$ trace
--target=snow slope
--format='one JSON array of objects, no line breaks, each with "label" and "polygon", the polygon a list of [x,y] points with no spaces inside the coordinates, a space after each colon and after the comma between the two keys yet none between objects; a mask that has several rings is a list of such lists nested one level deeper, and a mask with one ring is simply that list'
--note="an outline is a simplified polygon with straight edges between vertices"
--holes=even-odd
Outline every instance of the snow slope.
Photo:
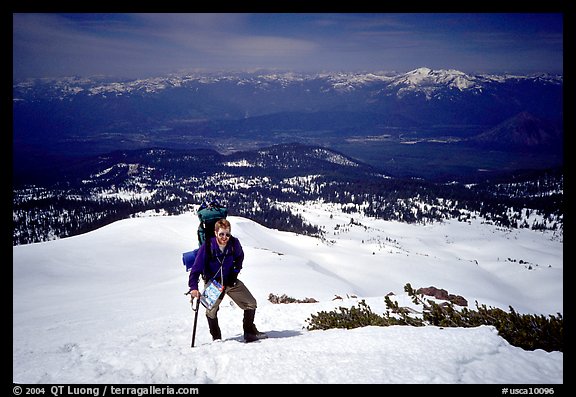
[{"label": "snow slope", "polygon": [[[475,301],[507,310],[510,305],[519,312],[549,314],[563,313],[563,261],[562,242],[551,234],[526,230],[504,230],[475,220],[471,224],[454,222],[424,226],[374,220],[357,216],[353,220],[333,206],[292,206],[313,223],[325,226],[328,241],[269,229],[244,218],[231,216],[232,233],[241,240],[247,256],[240,276],[258,300],[256,326],[271,337],[252,344],[241,343],[242,311],[225,297],[219,315],[224,341],[212,342],[201,308],[195,348],[190,348],[193,314],[187,292],[187,276],[180,255],[196,247],[197,215],[142,217],[120,221],[81,236],[13,248],[13,381],[17,383],[155,383],[192,384],[215,383],[503,383],[563,384],[563,352],[525,351],[506,342],[493,327],[464,328],[412,327],[368,327],[349,330],[306,331],[306,319],[320,311],[355,305],[364,298],[376,314],[385,312],[384,296],[392,291],[402,307],[412,305],[403,288],[409,282],[414,288],[434,286],[465,297],[473,310]],[[301,299],[314,297],[319,303],[273,304],[267,300],[270,293]],[[332,300],[338,294],[343,300]]]}]

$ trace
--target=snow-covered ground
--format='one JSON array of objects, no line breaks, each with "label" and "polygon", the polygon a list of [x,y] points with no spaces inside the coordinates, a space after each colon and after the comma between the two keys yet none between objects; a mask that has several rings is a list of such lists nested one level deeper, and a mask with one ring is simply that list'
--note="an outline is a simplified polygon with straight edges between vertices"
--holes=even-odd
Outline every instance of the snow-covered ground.
[{"label": "snow-covered ground", "polygon": [[[242,343],[242,311],[225,297],[219,315],[224,341],[212,342],[202,308],[199,317],[195,348],[190,348],[193,314],[187,292],[187,276],[180,255],[197,247],[196,230],[198,223],[195,213],[173,216],[141,217],[120,221],[81,236],[13,248],[13,381],[17,383],[161,384],[246,383],[406,383],[563,384],[563,352],[527,351],[509,344],[493,327],[455,328],[393,326],[309,331],[305,329],[310,315],[344,306],[349,307],[364,299],[376,314],[386,312],[384,296],[391,292],[401,306],[414,306],[404,290],[405,283],[415,288],[434,286],[465,297],[473,310],[476,302],[508,310],[510,305],[520,313],[552,314],[563,313],[563,243],[549,233],[503,229],[474,220],[470,223],[452,221],[424,226],[382,221],[341,213],[335,206],[311,205],[295,206],[308,221],[325,227],[327,241],[266,228],[246,218],[230,216],[232,232],[242,242],[246,256],[240,277],[258,300],[256,326],[270,338],[250,344]],[[314,297],[319,303],[272,304],[268,299],[269,293],[301,299]]]}]

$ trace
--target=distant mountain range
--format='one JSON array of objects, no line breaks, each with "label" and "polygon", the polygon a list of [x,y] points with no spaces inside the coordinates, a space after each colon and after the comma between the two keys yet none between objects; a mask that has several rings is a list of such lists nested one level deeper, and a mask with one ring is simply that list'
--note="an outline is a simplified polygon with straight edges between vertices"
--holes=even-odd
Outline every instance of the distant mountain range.
[{"label": "distant mountain range", "polygon": [[397,144],[438,141],[500,150],[561,153],[563,137],[563,76],[545,74],[528,76],[502,75],[471,75],[455,70],[435,70],[421,68],[402,74],[378,73],[330,73],[308,74],[263,71],[251,73],[189,73],[137,80],[116,80],[108,78],[81,78],[37,79],[15,82],[13,86],[13,130],[15,167],[23,166],[32,154],[40,163],[45,156],[99,154],[118,149],[136,149],[152,147],[181,148],[212,148],[224,153],[290,142],[299,142],[337,148],[346,153],[348,148],[337,145],[357,145],[350,149],[361,150],[358,145],[378,139]]},{"label": "distant mountain range", "polygon": [[201,87],[225,86],[229,89],[234,86],[246,93],[269,92],[281,89],[298,91],[298,87],[307,92],[314,88],[323,94],[331,91],[340,93],[358,91],[368,87],[378,89],[389,88],[385,95],[405,96],[411,93],[425,93],[427,99],[440,98],[444,89],[451,89],[463,92],[467,91],[479,94],[503,84],[537,84],[561,86],[563,82],[563,76],[546,74],[532,75],[469,75],[456,70],[433,70],[423,67],[403,74],[393,75],[389,73],[334,73],[302,74],[290,72],[281,73],[264,71],[251,73],[243,72],[204,72],[126,81],[113,81],[105,77],[83,78],[74,77],[55,79],[48,78],[19,81],[14,83],[14,100],[64,99],[82,95],[96,97],[105,97],[158,94],[164,91],[181,88],[195,90]]}]

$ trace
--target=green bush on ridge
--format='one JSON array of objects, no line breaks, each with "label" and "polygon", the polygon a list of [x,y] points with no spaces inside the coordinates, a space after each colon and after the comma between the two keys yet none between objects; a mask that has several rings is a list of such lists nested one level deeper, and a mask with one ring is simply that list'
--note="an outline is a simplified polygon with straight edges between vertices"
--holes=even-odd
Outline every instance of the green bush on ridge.
[{"label": "green bush on ridge", "polygon": [[341,306],[331,312],[323,311],[311,315],[306,321],[308,330],[324,330],[334,328],[340,328],[349,329],[368,326],[382,326],[399,325],[422,326],[430,325],[442,327],[476,327],[482,325],[490,325],[495,327],[500,335],[512,345],[528,350],[542,349],[548,352],[555,351],[563,352],[563,318],[561,314],[547,316],[527,314],[519,314],[510,305],[510,312],[476,303],[477,310],[471,310],[467,308],[457,309],[449,302],[439,304],[429,299],[423,300],[410,285],[406,284],[404,288],[415,304],[422,305],[421,318],[419,313],[405,307],[401,307],[387,296],[385,298],[387,309],[383,315],[375,314],[364,300],[358,301],[358,307],[345,308]]}]

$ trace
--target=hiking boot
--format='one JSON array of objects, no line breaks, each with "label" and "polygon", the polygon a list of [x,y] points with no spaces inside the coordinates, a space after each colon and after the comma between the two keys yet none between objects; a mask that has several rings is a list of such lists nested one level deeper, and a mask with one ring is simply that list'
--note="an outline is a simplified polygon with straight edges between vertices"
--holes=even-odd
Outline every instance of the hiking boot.
[{"label": "hiking boot", "polygon": [[268,337],[266,333],[260,332],[254,327],[254,330],[251,332],[244,332],[244,338],[245,342],[253,342],[261,339],[265,339]]},{"label": "hiking boot", "polygon": [[244,332],[244,338],[245,342],[253,342],[258,340],[267,338],[267,335],[257,330],[256,326],[254,325],[255,309],[244,310],[243,326]]}]

